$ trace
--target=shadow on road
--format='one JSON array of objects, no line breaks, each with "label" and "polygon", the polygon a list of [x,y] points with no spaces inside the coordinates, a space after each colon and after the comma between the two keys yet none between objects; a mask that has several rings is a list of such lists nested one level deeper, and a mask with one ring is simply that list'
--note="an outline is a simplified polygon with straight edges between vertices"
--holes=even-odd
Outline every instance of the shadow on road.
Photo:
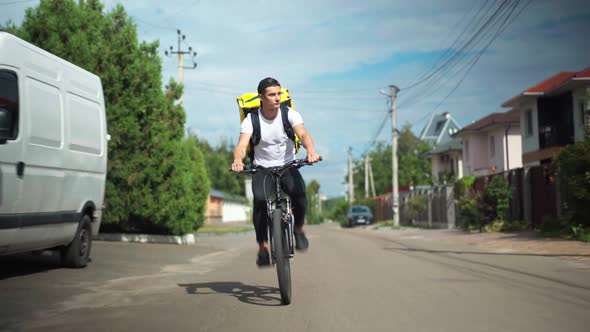
[{"label": "shadow on road", "polygon": [[240,282],[208,282],[210,283],[178,284],[181,287],[185,288],[187,294],[195,295],[226,294],[232,296],[245,303],[266,306],[280,306],[281,304],[279,289],[274,287],[256,286],[246,285]]},{"label": "shadow on road", "polygon": [[40,273],[45,273],[51,270],[63,268],[60,261],[59,255],[54,254],[46,255],[21,254],[17,255],[12,255],[0,257],[0,280]]},{"label": "shadow on road", "polygon": [[460,251],[438,250],[432,250],[412,248],[383,248],[389,250],[394,250],[409,251],[429,253],[440,254],[461,254],[484,255],[490,255],[513,256],[533,256],[556,257],[590,257],[590,255],[584,254],[543,254],[525,253],[503,252],[494,252],[472,251]]},{"label": "shadow on road", "polygon": [[[426,261],[439,265],[449,267],[457,271],[462,271],[477,276],[489,279],[494,277],[504,279],[508,278],[505,275],[477,269],[476,266],[490,268],[499,271],[522,275],[542,280],[553,282],[580,290],[590,291],[590,287],[555,278],[545,276],[500,265],[467,258],[468,256],[459,257],[445,254],[462,254],[485,255],[499,255],[508,256],[512,255],[531,256],[566,256],[564,255],[528,254],[512,253],[471,252],[467,251],[432,250],[421,248],[411,248],[398,241],[388,240],[400,247],[387,247],[382,249],[394,252],[398,252],[407,256]],[[435,257],[444,257],[453,261],[443,261]],[[434,256],[424,255],[420,255],[420,253],[432,254]],[[466,263],[471,265],[460,265]],[[580,257],[586,255],[576,255]],[[569,256],[577,256],[575,255],[566,255]]]}]

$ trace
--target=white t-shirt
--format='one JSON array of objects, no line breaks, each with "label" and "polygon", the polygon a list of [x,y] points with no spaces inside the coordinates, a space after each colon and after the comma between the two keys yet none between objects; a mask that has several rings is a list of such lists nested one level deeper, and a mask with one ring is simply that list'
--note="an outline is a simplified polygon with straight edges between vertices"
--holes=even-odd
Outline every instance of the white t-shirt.
[{"label": "white t-shirt", "polygon": [[[267,167],[272,167],[281,166],[294,160],[295,158],[295,146],[293,141],[289,139],[283,128],[282,117],[282,113],[279,109],[276,119],[268,120],[263,116],[261,111],[259,111],[260,127],[260,143],[254,147],[254,164],[258,166]],[[304,123],[301,115],[293,109],[289,109],[287,113],[289,122],[292,127]],[[250,112],[241,124],[241,133],[253,134],[253,127]]]}]

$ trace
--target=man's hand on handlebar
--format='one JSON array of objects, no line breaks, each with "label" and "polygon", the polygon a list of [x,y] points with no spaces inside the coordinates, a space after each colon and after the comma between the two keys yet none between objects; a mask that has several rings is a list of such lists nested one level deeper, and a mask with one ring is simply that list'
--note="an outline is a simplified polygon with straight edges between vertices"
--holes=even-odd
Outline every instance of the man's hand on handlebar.
[{"label": "man's hand on handlebar", "polygon": [[234,161],[231,166],[231,170],[236,173],[242,172],[244,169],[244,164],[242,161],[238,160],[234,160]]},{"label": "man's hand on handlebar", "polygon": [[314,151],[308,151],[307,156],[307,161],[311,163],[315,163],[321,160],[321,157]]}]

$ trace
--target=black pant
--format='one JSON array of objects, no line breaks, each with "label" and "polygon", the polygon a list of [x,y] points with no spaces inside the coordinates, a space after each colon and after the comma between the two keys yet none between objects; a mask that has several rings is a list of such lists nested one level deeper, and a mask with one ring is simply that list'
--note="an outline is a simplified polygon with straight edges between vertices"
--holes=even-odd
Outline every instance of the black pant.
[{"label": "black pant", "polygon": [[[269,169],[259,167],[257,172],[253,175],[252,182],[252,187],[254,199],[253,214],[253,218],[256,234],[256,239],[258,243],[268,241],[267,227],[268,215],[266,204],[266,199],[274,199],[275,195],[275,184],[272,177],[269,173]],[[305,216],[306,206],[306,192],[305,183],[298,169],[296,168],[291,168],[286,171],[281,180],[281,186],[283,193],[289,195],[291,199],[295,225],[303,225]]]}]

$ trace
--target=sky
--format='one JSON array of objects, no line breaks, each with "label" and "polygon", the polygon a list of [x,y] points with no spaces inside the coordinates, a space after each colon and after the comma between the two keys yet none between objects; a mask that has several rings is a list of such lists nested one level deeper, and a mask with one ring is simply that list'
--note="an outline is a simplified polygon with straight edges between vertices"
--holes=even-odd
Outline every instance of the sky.
[{"label": "sky", "polygon": [[[171,78],[178,79],[178,59],[163,54],[171,46],[177,47],[177,28],[184,34],[183,51],[190,46],[197,52],[197,69],[184,71],[186,127],[215,146],[225,141],[234,146],[239,135],[239,113],[235,98],[246,92],[253,92],[263,77],[274,77],[291,92],[296,110],[302,114],[306,126],[324,162],[301,169],[306,181],[318,180],[322,194],[331,197],[343,195],[346,190],[345,180],[349,147],[355,159],[361,158],[375,140],[391,142],[392,132],[389,99],[382,92],[389,93],[392,84],[400,88],[396,101],[398,126],[409,125],[418,135],[431,115],[449,112],[462,127],[494,112],[504,112],[500,104],[531,86],[561,71],[578,71],[590,66],[590,46],[587,35],[590,30],[590,8],[586,0],[523,0],[514,12],[518,14],[484,51],[484,42],[467,52],[458,53],[465,57],[458,67],[463,70],[433,76],[416,87],[411,86],[461,47],[477,29],[471,24],[481,19],[486,10],[498,7],[501,1],[485,0],[428,1],[358,0],[243,1],[181,0],[170,2],[151,0],[103,0],[107,12],[120,3],[136,23],[140,41],[159,41],[163,65],[163,86]],[[38,5],[38,0],[25,1],[0,0],[0,22],[22,22],[26,8]],[[468,72],[470,61],[479,51],[481,56]],[[192,66],[192,58],[185,58],[185,66]],[[297,157],[306,156],[303,148]]]}]

